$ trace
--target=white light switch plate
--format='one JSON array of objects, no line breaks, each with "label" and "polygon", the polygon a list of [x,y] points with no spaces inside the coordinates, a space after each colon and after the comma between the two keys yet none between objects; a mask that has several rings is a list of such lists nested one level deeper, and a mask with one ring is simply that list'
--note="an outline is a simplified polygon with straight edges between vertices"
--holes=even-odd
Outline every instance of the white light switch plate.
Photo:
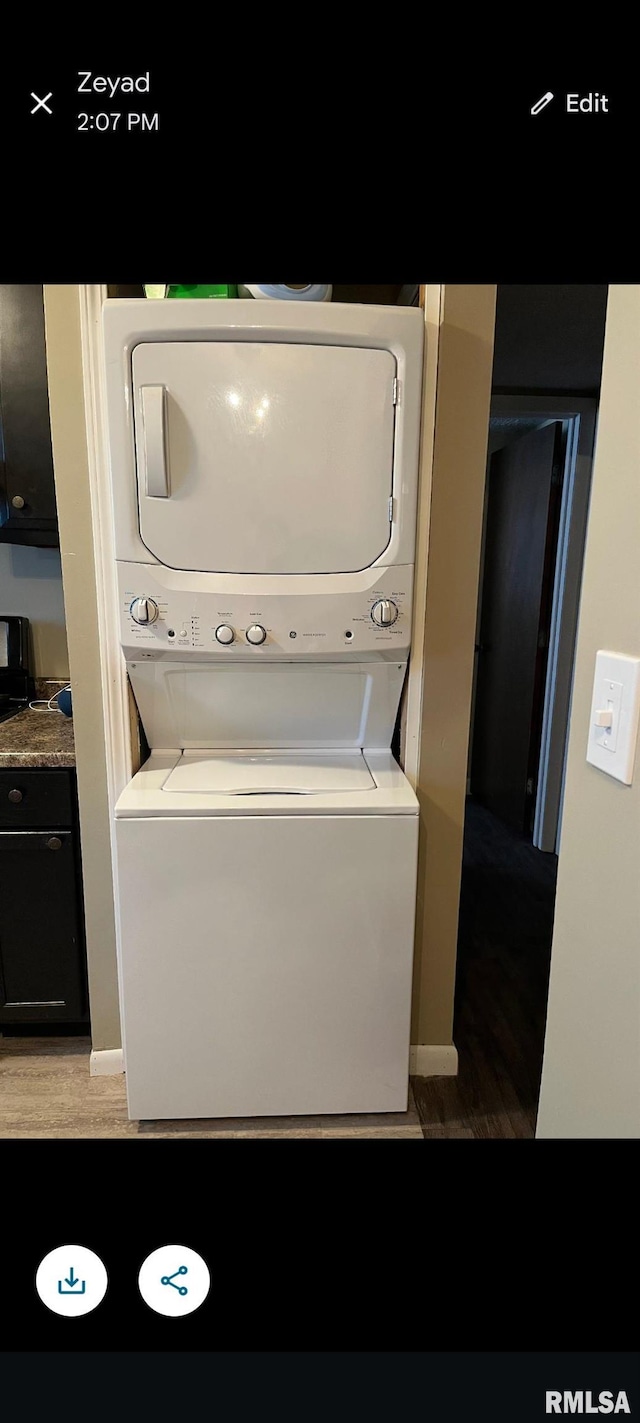
[{"label": "white light switch plate", "polygon": [[[640,658],[598,650],[596,664],[587,751],[587,761],[629,786],[632,781],[640,711]],[[595,724],[598,712],[609,712],[611,716],[611,728]]]}]

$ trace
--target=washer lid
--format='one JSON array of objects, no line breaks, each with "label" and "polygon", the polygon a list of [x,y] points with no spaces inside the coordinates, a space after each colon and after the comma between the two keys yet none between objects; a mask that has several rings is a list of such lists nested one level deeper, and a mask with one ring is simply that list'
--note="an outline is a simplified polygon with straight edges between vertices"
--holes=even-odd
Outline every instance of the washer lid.
[{"label": "washer lid", "polygon": [[257,750],[237,752],[185,752],[163,786],[163,791],[168,793],[243,796],[272,794],[299,795],[373,790],[376,786],[361,752],[274,752]]}]

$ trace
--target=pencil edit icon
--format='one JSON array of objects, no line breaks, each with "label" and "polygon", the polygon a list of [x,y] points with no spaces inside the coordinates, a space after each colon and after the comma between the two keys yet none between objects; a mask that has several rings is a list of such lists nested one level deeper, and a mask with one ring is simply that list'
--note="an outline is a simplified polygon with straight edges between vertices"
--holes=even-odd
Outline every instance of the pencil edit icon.
[{"label": "pencil edit icon", "polygon": [[536,116],[553,100],[554,96],[549,90],[531,107],[530,111],[531,115]]}]

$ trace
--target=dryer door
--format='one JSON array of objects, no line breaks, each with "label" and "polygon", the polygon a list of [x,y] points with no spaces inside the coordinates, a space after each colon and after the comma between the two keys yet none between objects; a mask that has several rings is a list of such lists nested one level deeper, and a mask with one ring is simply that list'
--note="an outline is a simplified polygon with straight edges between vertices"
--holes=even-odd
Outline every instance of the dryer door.
[{"label": "dryer door", "polygon": [[376,562],[389,543],[393,471],[395,358],[387,350],[268,342],[143,342],[133,352],[134,409],[140,533],[145,546],[163,564],[174,569],[245,574],[337,573],[361,570]]}]

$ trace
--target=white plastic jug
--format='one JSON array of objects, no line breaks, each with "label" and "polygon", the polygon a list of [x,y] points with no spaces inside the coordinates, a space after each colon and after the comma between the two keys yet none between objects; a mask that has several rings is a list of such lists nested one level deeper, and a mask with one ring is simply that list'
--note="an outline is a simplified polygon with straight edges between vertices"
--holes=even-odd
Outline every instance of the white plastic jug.
[{"label": "white plastic jug", "polygon": [[238,294],[243,297],[295,300],[316,301],[330,301],[332,294],[332,287],[328,285],[238,285]]}]

